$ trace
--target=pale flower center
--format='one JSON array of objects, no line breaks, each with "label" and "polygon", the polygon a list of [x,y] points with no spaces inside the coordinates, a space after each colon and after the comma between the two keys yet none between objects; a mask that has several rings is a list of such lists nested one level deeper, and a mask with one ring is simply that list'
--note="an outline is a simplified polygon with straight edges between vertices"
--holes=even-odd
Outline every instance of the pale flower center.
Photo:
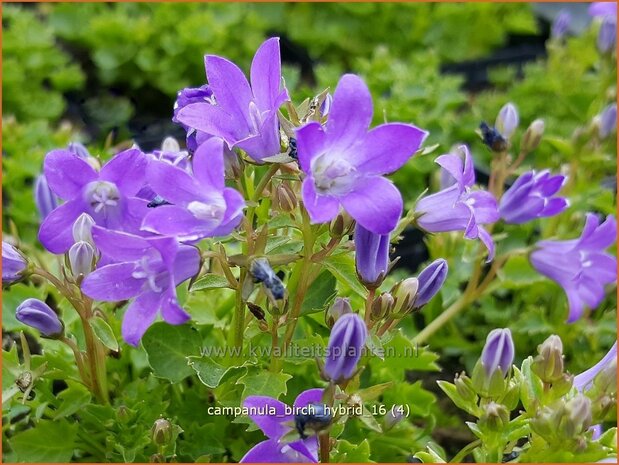
[{"label": "pale flower center", "polygon": [[314,180],[316,191],[322,194],[343,194],[347,193],[352,189],[356,176],[356,171],[354,166],[344,159],[326,155],[321,155],[312,162],[312,173]]},{"label": "pale flower center", "polygon": [[120,197],[119,190],[115,184],[107,181],[97,181],[89,184],[86,189],[86,197],[87,201],[94,210],[95,214],[102,211],[117,207]]},{"label": "pale flower center", "polygon": [[225,212],[225,207],[221,205],[213,204],[209,204],[197,201],[192,201],[187,205],[187,209],[192,213],[195,218],[205,221],[212,221],[214,220],[219,221],[222,219]]},{"label": "pale flower center", "polygon": [[152,260],[148,256],[144,256],[138,263],[135,269],[132,273],[132,277],[136,279],[145,279],[147,283],[149,288],[154,292],[161,292],[162,288],[157,284],[156,280],[159,274],[155,265]]}]

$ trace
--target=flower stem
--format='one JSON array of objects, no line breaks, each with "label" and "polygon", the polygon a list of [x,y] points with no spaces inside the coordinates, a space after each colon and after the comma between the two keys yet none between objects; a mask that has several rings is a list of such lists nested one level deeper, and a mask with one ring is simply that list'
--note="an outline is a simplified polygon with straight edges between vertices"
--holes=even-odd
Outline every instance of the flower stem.
[{"label": "flower stem", "polygon": [[319,434],[320,458],[320,463],[329,463],[330,459],[330,442],[328,430],[327,432]]},{"label": "flower stem", "polygon": [[375,297],[376,289],[372,288],[373,289],[369,289],[368,296],[366,300],[365,308],[365,312],[364,317],[365,323],[369,328],[370,322],[372,305]]}]

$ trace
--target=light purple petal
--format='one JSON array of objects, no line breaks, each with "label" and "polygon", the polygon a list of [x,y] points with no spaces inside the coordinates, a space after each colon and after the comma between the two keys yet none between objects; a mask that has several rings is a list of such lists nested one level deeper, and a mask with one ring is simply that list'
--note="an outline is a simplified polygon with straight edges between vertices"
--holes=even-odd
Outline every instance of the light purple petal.
[{"label": "light purple petal", "polygon": [[251,86],[256,103],[260,111],[275,110],[280,93],[281,75],[281,64],[279,38],[275,37],[265,41],[256,52],[251,65],[251,70],[250,74]]},{"label": "light purple petal", "polygon": [[289,447],[295,451],[299,452],[301,455],[297,460],[304,462],[314,463],[318,462],[318,441],[317,436],[313,435],[303,440],[295,441],[289,444]]},{"label": "light purple petal", "polygon": [[220,107],[207,103],[193,103],[179,110],[176,117],[179,122],[185,125],[198,130],[199,132],[223,138],[230,147],[237,141],[249,132],[247,125],[244,121],[239,125],[232,116],[227,113]]},{"label": "light purple petal", "polygon": [[294,407],[300,408],[306,406],[310,404],[321,404],[322,402],[323,389],[319,388],[315,388],[304,391],[298,395],[294,402]]},{"label": "light purple petal", "polygon": [[51,252],[57,254],[66,253],[74,242],[72,231],[73,224],[79,216],[84,210],[85,206],[81,199],[75,200],[71,200],[60,206],[51,212],[44,220],[39,229],[38,238],[42,245]]},{"label": "light purple petal", "polygon": [[617,17],[617,3],[613,1],[609,1],[607,2],[593,2],[589,7],[588,14],[594,17],[603,16],[612,16]]},{"label": "light purple petal", "polygon": [[[293,415],[286,415],[286,409],[287,405],[276,399],[266,396],[248,396],[243,402],[243,406],[248,408],[250,412],[249,416],[264,433],[267,437],[277,439],[288,432],[291,428],[283,423],[293,420]],[[266,412],[271,409],[275,409],[277,415],[259,414],[257,412]]]},{"label": "light purple petal", "polygon": [[610,214],[603,223],[599,225],[599,218],[594,214],[588,213],[585,226],[579,242],[579,246],[591,249],[605,249],[615,243],[617,234],[617,230],[616,219]]},{"label": "light purple petal", "polygon": [[326,149],[326,136],[322,127],[319,122],[311,122],[296,130],[297,144],[297,149],[300,166],[305,173],[310,173],[311,169],[311,163],[314,158],[324,153]]},{"label": "light purple petal", "polygon": [[478,226],[478,237],[486,247],[488,251],[488,255],[486,261],[487,263],[491,262],[494,258],[495,254],[495,245],[491,235],[481,226]]},{"label": "light purple petal", "polygon": [[360,224],[366,229],[377,234],[387,234],[394,230],[401,216],[403,208],[403,201],[400,193],[393,183],[383,177],[375,176],[360,180],[354,191],[341,198],[342,204],[347,212]]},{"label": "light purple petal", "polygon": [[97,179],[98,175],[94,169],[83,159],[67,150],[53,150],[46,155],[44,162],[44,173],[49,186],[54,193],[65,200],[69,200],[81,195],[82,188],[88,183]]},{"label": "light purple petal", "polygon": [[499,220],[500,216],[498,211],[496,199],[494,197],[491,193],[484,191],[474,191],[469,194],[467,203],[473,207],[476,222],[480,224],[490,224]]},{"label": "light purple petal", "polygon": [[617,342],[615,342],[607,354],[597,363],[589,369],[574,377],[573,384],[580,392],[591,387],[592,382],[599,373],[610,364],[617,359]]},{"label": "light purple petal", "polygon": [[373,111],[371,95],[366,85],[360,77],[352,74],[345,74],[340,80],[334,92],[333,102],[326,127],[329,146],[336,150],[343,150],[362,140],[372,120]]},{"label": "light purple petal", "polygon": [[564,198],[558,197],[549,199],[543,209],[538,216],[547,217],[556,215],[562,212],[569,206],[569,202]]},{"label": "light purple petal", "polygon": [[[164,199],[171,203],[184,205],[192,201],[202,198],[202,188],[195,178],[182,169],[165,162],[159,161],[151,161],[148,166],[147,173],[149,183],[153,190]],[[156,210],[164,207],[157,207]]]},{"label": "light purple petal", "polygon": [[174,285],[177,286],[186,280],[193,277],[199,272],[200,262],[200,255],[199,251],[196,247],[185,245],[180,245],[177,252],[173,267],[174,279]]},{"label": "light purple petal", "polygon": [[178,236],[179,240],[195,240],[199,238],[199,234],[203,227],[203,223],[187,210],[181,207],[173,205],[165,205],[153,209],[144,219],[142,226],[142,230],[159,234]]},{"label": "light purple petal", "polygon": [[313,179],[311,177],[307,177],[303,182],[302,187],[302,194],[304,205],[308,212],[312,223],[324,223],[330,221],[336,217],[339,211],[339,201],[334,197],[319,195],[315,191]]},{"label": "light purple petal", "polygon": [[191,317],[178,303],[175,290],[174,288],[169,288],[163,295],[161,299],[161,313],[164,320],[168,323],[174,325],[179,325],[188,321]]},{"label": "light purple petal", "polygon": [[92,236],[96,246],[103,254],[116,261],[138,261],[147,253],[151,246],[145,239],[135,235],[123,232],[110,230],[96,226],[92,226]]},{"label": "light purple petal", "polygon": [[581,318],[584,311],[584,303],[580,297],[577,289],[573,288],[565,288],[566,295],[568,300],[569,314],[567,322],[572,323],[576,321]]},{"label": "light purple petal", "polygon": [[428,133],[414,126],[400,123],[390,123],[381,125],[368,132],[363,141],[353,152],[354,156],[353,162],[359,171],[369,174],[387,174],[395,171],[405,164],[420,147]]},{"label": "light purple petal", "polygon": [[135,264],[130,262],[107,265],[92,272],[84,279],[81,286],[82,290],[86,295],[95,300],[114,302],[129,299],[138,295],[141,291],[144,281],[143,279],[137,279],[132,276],[136,268]]},{"label": "light purple petal", "polygon": [[249,122],[249,105],[253,98],[249,84],[242,70],[235,64],[225,58],[214,55],[207,55],[205,58],[205,65],[208,82],[215,97],[218,106],[228,113],[238,123]]},{"label": "light purple petal", "polygon": [[289,446],[280,444],[275,439],[271,439],[259,443],[249,450],[246,454],[240,461],[240,463],[303,463],[308,461],[308,460],[300,456],[301,455],[290,450]]},{"label": "light purple petal", "polygon": [[223,236],[230,234],[240,223],[243,217],[243,210],[245,207],[245,200],[239,192],[231,188],[226,188],[223,192],[223,196],[226,203],[226,211],[220,225],[212,231],[212,237]]},{"label": "light purple petal", "polygon": [[281,148],[280,143],[278,120],[277,111],[272,111],[267,114],[258,131],[258,134],[247,137],[237,142],[235,146],[245,151],[253,159],[259,162],[268,157],[276,155],[280,152]]},{"label": "light purple petal", "polygon": [[224,147],[223,139],[213,137],[201,144],[195,152],[192,160],[193,172],[194,176],[201,185],[209,190],[222,191],[225,186],[225,173],[223,153]]},{"label": "light purple petal", "polygon": [[132,302],[127,309],[124,315],[121,331],[124,340],[130,345],[137,346],[142,337],[146,331],[153,323],[157,316],[160,303],[159,295],[151,292],[148,292],[141,295]]},{"label": "light purple petal", "polygon": [[132,148],[119,153],[116,155],[102,167],[99,178],[106,181],[113,182],[125,196],[133,196],[145,185],[146,169],[148,162],[146,155],[136,148]]}]

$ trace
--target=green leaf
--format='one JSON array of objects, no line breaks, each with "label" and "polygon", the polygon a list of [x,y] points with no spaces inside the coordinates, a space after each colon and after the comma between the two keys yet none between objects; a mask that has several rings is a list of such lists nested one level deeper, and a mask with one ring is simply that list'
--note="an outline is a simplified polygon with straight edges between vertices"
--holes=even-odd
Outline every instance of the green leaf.
[{"label": "green leaf", "polygon": [[147,353],[149,362],[155,376],[166,379],[172,382],[179,382],[195,372],[188,364],[187,356],[196,355],[200,352],[201,339],[198,333],[189,325],[170,325],[163,322],[159,322],[150,327],[142,339],[143,346]]},{"label": "green leaf", "polygon": [[119,349],[119,345],[117,340],[114,334],[112,329],[106,321],[99,317],[93,317],[89,321],[94,332],[98,339],[108,348],[113,351],[117,352]]},{"label": "green leaf", "polygon": [[285,395],[287,391],[286,385],[288,381],[293,376],[283,373],[275,373],[268,371],[256,372],[252,371],[248,371],[248,373],[239,379],[236,384],[242,384],[244,388],[242,396],[243,399],[251,395],[259,395],[272,397],[276,399],[280,397],[280,395]]},{"label": "green leaf", "polygon": [[228,371],[237,367],[225,367],[216,362],[211,357],[189,357],[189,364],[197,374],[201,382],[210,388],[214,388],[218,387],[221,381]]},{"label": "green leaf", "polygon": [[69,462],[72,458],[78,427],[78,423],[70,423],[65,420],[57,420],[53,421],[41,421],[33,428],[16,435],[9,441],[12,448],[15,453],[16,460],[20,462],[37,462],[41,463],[60,462]]},{"label": "green leaf", "polygon": [[357,277],[353,256],[347,253],[327,257],[323,262],[324,266],[335,276],[341,281],[343,282],[361,297],[366,299],[367,292],[364,286],[362,286]]},{"label": "green leaf", "polygon": [[367,439],[364,439],[360,444],[354,444],[342,439],[343,440],[338,440],[336,449],[331,458],[333,463],[364,463],[373,462],[370,458],[370,445]]},{"label": "green leaf", "polygon": [[307,292],[301,308],[301,314],[305,314],[314,313],[323,310],[331,301],[337,293],[336,288],[336,280],[332,273],[326,270],[319,274],[317,278],[311,284]]},{"label": "green leaf", "polygon": [[210,273],[204,275],[194,282],[191,288],[191,291],[197,291],[220,288],[230,288],[230,285],[227,279],[223,276],[216,274]]},{"label": "green leaf", "polygon": [[525,287],[544,279],[530,264],[526,257],[519,255],[509,258],[500,272],[499,275],[505,286],[509,288],[516,288]]},{"label": "green leaf", "polygon": [[54,419],[58,419],[69,416],[81,410],[84,406],[88,405],[92,397],[90,393],[86,387],[80,384],[71,382],[68,388],[58,394],[57,399],[61,401],[60,407],[57,410]]}]

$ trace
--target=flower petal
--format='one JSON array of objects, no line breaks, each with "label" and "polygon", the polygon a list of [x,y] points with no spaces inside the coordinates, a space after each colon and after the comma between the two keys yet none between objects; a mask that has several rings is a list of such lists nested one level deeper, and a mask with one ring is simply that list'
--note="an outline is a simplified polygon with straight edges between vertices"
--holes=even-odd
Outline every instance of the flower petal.
[{"label": "flower petal", "polygon": [[275,439],[268,439],[257,444],[251,449],[250,449],[240,461],[240,463],[289,463],[294,462],[292,457],[282,452],[283,445],[282,445]]},{"label": "flower petal", "polygon": [[107,265],[92,272],[83,280],[81,287],[82,291],[91,298],[95,300],[114,302],[129,299],[138,295],[141,291],[144,281],[143,279],[137,279],[132,276],[136,268],[135,264],[131,262],[124,262]]},{"label": "flower petal", "polygon": [[222,139],[214,137],[209,139],[200,145],[195,152],[192,159],[193,175],[201,185],[209,190],[214,190],[220,192],[225,188],[225,179],[224,157],[223,153],[224,149],[224,144]]},{"label": "flower petal", "polygon": [[407,162],[419,148],[428,133],[414,126],[400,123],[390,123],[381,125],[369,131],[361,143],[354,152],[354,163],[358,170],[367,174],[384,174],[391,173],[397,170]]},{"label": "flower petal", "polygon": [[231,188],[226,188],[223,192],[223,196],[226,203],[226,210],[220,225],[212,231],[212,237],[220,236],[224,236],[229,234],[238,226],[242,219],[243,211],[246,205],[243,196],[237,191]]},{"label": "flower petal", "polygon": [[234,63],[222,57],[214,55],[207,55],[205,58],[205,65],[208,82],[214,95],[218,106],[228,113],[238,124],[243,123],[247,124],[249,120],[249,104],[254,99],[248,82],[242,70]]},{"label": "flower petal", "polygon": [[499,220],[500,216],[498,209],[496,200],[490,192],[482,191],[473,191],[468,196],[467,203],[473,208],[476,222],[482,224],[490,224]]},{"label": "flower petal", "polygon": [[146,169],[148,162],[146,155],[136,148],[132,148],[119,153],[110,160],[102,167],[99,178],[114,183],[125,196],[133,196],[145,185]]},{"label": "flower petal", "polygon": [[161,301],[161,313],[164,321],[172,325],[179,325],[184,323],[191,319],[191,317],[178,303],[175,289],[171,287],[163,294]]},{"label": "flower petal", "polygon": [[43,170],[49,186],[54,193],[65,200],[69,200],[81,195],[82,188],[87,184],[97,179],[98,175],[96,171],[83,159],[68,150],[53,150],[45,156]]},{"label": "flower petal", "polygon": [[203,133],[223,138],[230,147],[237,141],[249,132],[246,123],[238,124],[233,117],[224,111],[221,107],[207,103],[194,103],[180,109],[176,116],[177,120],[181,123],[197,130]]},{"label": "flower petal", "polygon": [[160,303],[159,295],[152,292],[147,292],[136,298],[129,306],[124,314],[121,331],[124,340],[130,345],[137,346],[145,332],[153,323],[157,316]]},{"label": "flower petal", "polygon": [[336,198],[328,196],[318,195],[315,190],[314,186],[314,182],[311,177],[307,177],[303,182],[302,187],[302,194],[304,205],[308,212],[312,223],[324,223],[330,221],[336,217],[339,211],[339,202]]},{"label": "flower petal", "polygon": [[256,103],[260,111],[265,111],[275,109],[278,104],[279,97],[281,93],[280,86],[282,80],[281,71],[281,63],[279,38],[275,37],[265,41],[257,50],[252,61],[250,74],[251,86]]},{"label": "flower petal", "polygon": [[184,205],[195,200],[202,198],[202,192],[203,190],[197,180],[182,169],[178,167],[162,161],[154,160],[148,164],[147,174],[150,185],[154,191],[164,199],[170,203]]},{"label": "flower petal", "polygon": [[300,165],[303,171],[307,174],[309,174],[311,170],[311,163],[314,158],[324,153],[326,146],[326,136],[322,126],[317,122],[311,122],[296,130],[297,146],[297,151]]},{"label": "flower petal", "polygon": [[306,406],[310,404],[318,404],[322,403],[323,389],[319,388],[315,388],[304,391],[298,395],[294,402],[294,408],[301,408]]},{"label": "flower petal", "polygon": [[245,138],[237,142],[235,146],[240,148],[245,151],[254,160],[259,162],[268,157],[276,155],[281,151],[277,111],[269,111],[259,129],[259,133]]},{"label": "flower petal", "polygon": [[[291,428],[285,425],[285,422],[293,420],[293,416],[286,414],[287,405],[276,399],[266,396],[248,396],[243,402],[243,406],[249,408],[249,416],[264,433],[267,437],[277,439],[288,432]],[[272,415],[267,414],[268,410],[275,410],[276,414]]]},{"label": "flower petal", "polygon": [[72,231],[73,224],[79,216],[84,210],[84,205],[81,199],[77,199],[68,201],[51,212],[44,220],[39,229],[38,238],[42,245],[49,251],[56,254],[66,253],[74,242]]},{"label": "flower petal", "polygon": [[196,247],[185,245],[180,245],[177,252],[173,267],[174,281],[174,285],[177,286],[184,281],[194,276],[199,272],[200,264],[200,255],[199,251]]},{"label": "flower petal", "polygon": [[203,222],[198,219],[187,210],[181,207],[173,205],[165,205],[154,209],[144,218],[142,225],[142,230],[158,234],[171,235],[177,236],[179,240],[195,240],[200,238],[200,234],[203,229]]},{"label": "flower petal", "polygon": [[125,232],[109,230],[98,226],[92,226],[92,236],[96,246],[106,256],[116,261],[138,261],[145,255],[151,246],[144,238],[131,234]]},{"label": "flower petal", "polygon": [[400,193],[393,183],[382,177],[376,176],[362,179],[353,191],[341,198],[342,204],[347,212],[360,224],[366,229],[376,234],[387,234],[394,230],[401,216],[403,208],[403,201]]},{"label": "flower petal", "polygon": [[478,226],[478,237],[486,247],[488,250],[488,255],[485,263],[491,262],[494,258],[495,254],[495,245],[491,235],[481,226]]}]

